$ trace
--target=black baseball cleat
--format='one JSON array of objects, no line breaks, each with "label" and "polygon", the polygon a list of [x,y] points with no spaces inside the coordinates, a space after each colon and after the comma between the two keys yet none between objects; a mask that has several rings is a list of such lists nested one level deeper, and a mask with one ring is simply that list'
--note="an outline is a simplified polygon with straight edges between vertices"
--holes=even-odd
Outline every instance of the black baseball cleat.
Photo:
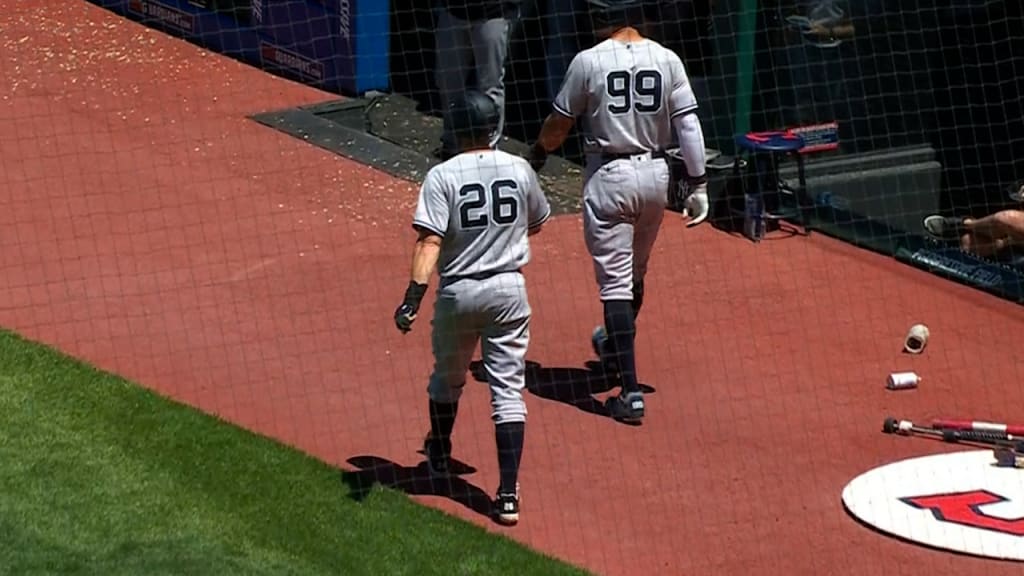
[{"label": "black baseball cleat", "polygon": [[498,493],[494,502],[494,510],[495,518],[499,523],[510,526],[517,524],[519,520],[520,503],[519,494],[519,488],[517,484],[515,493]]},{"label": "black baseball cleat", "polygon": [[639,424],[645,416],[645,402],[642,392],[637,391],[625,394],[621,394],[608,398],[605,403],[605,406],[612,418],[618,421],[633,424]]},{"label": "black baseball cleat", "polygon": [[447,477],[450,473],[450,455],[452,446],[450,440],[445,441],[434,438],[429,432],[424,441],[424,446],[423,451],[427,458],[427,466],[431,475],[437,477]]},{"label": "black baseball cleat", "polygon": [[954,217],[945,217],[938,215],[927,216],[923,221],[923,227],[927,234],[933,238],[940,240],[950,240],[957,239],[967,231],[963,226],[964,218]]}]

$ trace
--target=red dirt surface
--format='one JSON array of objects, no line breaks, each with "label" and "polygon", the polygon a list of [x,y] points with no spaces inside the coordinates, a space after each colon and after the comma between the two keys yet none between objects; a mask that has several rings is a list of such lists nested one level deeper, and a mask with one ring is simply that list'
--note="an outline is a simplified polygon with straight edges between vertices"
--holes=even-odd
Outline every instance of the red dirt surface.
[{"label": "red dirt surface", "polygon": [[[370,455],[413,467],[425,425],[425,385],[430,366],[427,321],[403,338],[391,325],[391,313],[406,284],[415,187],[245,120],[247,114],[333,98],[142,28],[79,0],[0,1],[2,100],[0,104],[0,324],[246,427],[281,440],[341,467],[353,456]],[[645,426],[631,429],[556,401],[529,395],[530,423],[522,477],[524,514],[520,527],[500,530],[469,509],[437,496],[418,499],[602,574],[1018,574],[1019,566],[928,550],[875,534],[854,522],[841,510],[840,491],[852,477],[882,463],[944,449],[940,444],[881,436],[880,421],[889,414],[916,420],[941,415],[1020,420],[1022,309],[820,236],[748,244],[705,227],[687,231],[670,216],[654,258],[638,340],[640,377],[655,388]],[[601,314],[577,217],[562,217],[535,239],[535,260],[528,272],[535,318],[530,359],[548,367],[581,367],[590,357],[589,332]],[[470,389],[456,429],[456,456],[480,469],[466,479],[490,493],[498,481],[485,388]],[[900,355],[902,335],[916,321],[929,324],[933,340],[920,358]],[[888,372],[915,369],[925,380],[917,391],[890,393],[882,389]]]}]

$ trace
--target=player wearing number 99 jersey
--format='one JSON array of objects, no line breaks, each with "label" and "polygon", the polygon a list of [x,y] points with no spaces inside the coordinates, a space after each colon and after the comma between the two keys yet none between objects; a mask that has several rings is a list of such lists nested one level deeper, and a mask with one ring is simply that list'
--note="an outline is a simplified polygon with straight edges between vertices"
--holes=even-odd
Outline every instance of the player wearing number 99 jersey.
[{"label": "player wearing number 99 jersey", "polygon": [[428,384],[430,427],[424,446],[430,470],[436,474],[447,474],[452,445],[451,436],[470,361],[479,342],[490,389],[500,477],[495,505],[496,519],[508,525],[519,521],[518,471],[523,447],[526,412],[523,394],[531,312],[522,269],[530,260],[528,235],[537,232],[550,215],[550,206],[540,187],[536,173],[523,158],[489,148],[489,137],[498,121],[498,112],[492,100],[479,91],[467,91],[449,110],[462,153],[430,170],[422,186],[412,225],[418,231],[410,282],[403,302],[394,313],[397,327],[405,333],[411,328],[435,266],[440,278],[434,310],[432,337],[434,368]]},{"label": "player wearing number 99 jersey", "polygon": [[611,376],[618,379],[622,391],[608,401],[607,408],[615,419],[637,423],[644,417],[645,403],[636,375],[634,355],[635,322],[642,303],[648,262],[661,225],[669,194],[670,172],[665,155],[676,134],[688,176],[682,190],[684,214],[692,218],[687,226],[699,224],[707,217],[708,209],[703,132],[696,114],[697,103],[682,62],[676,54],[640,34],[644,18],[644,3],[640,0],[588,0],[598,33],[607,38],[576,55],[568,69],[565,80],[530,154],[531,165],[539,171],[548,153],[559,148],[578,117],[582,121],[587,157],[584,177],[583,208],[585,241],[592,258],[604,311],[604,325],[596,327],[591,340]]}]

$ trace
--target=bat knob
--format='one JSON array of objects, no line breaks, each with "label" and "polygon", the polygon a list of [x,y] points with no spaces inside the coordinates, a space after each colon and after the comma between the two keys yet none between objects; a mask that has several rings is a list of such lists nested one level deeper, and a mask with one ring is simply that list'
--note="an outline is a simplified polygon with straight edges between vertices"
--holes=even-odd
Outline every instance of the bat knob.
[{"label": "bat knob", "polygon": [[1019,462],[1018,455],[1013,448],[1007,447],[999,448],[994,450],[994,455],[996,459],[997,466],[1004,467],[1019,467]]},{"label": "bat knob", "polygon": [[887,434],[892,434],[898,431],[898,419],[891,417],[889,417],[884,420],[882,431]]}]

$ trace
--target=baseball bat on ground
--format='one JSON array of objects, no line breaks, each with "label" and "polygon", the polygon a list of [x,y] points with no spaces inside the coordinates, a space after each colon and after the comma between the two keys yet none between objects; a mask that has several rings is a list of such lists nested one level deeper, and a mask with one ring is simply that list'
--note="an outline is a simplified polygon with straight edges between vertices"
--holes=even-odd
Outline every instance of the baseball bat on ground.
[{"label": "baseball bat on ground", "polygon": [[951,419],[936,419],[932,421],[932,428],[968,431],[972,431],[1005,434],[1011,434],[1015,436],[1024,436],[1024,426],[1000,423],[989,422]]},{"label": "baseball bat on ground", "polygon": [[930,436],[951,443],[959,443],[963,442],[988,445],[1005,445],[1014,446],[1024,451],[1024,443],[1020,437],[1014,435],[968,430],[957,430],[929,428],[915,425],[910,421],[888,417],[883,424],[883,432],[889,434]]}]

